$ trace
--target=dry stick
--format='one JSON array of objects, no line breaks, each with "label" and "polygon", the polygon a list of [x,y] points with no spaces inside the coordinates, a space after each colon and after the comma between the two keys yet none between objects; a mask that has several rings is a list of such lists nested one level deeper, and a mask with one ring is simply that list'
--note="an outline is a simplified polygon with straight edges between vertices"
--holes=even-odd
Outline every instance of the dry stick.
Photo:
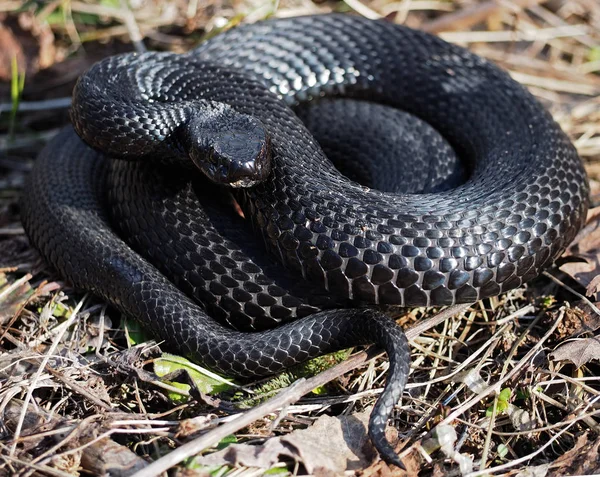
[{"label": "dry stick", "polygon": [[[110,39],[116,36],[128,35],[130,32],[129,28],[125,25],[119,25],[110,27],[82,32],[81,37],[84,42],[96,41],[106,39]],[[142,37],[147,37],[158,28],[164,26],[173,26],[173,20],[170,16],[166,18],[160,18],[148,20],[138,25]]]},{"label": "dry stick", "polygon": [[450,306],[429,319],[421,321],[408,329],[405,333],[408,340],[412,340],[424,332],[442,322],[467,310],[472,304],[463,304]]},{"label": "dry stick", "polygon": [[596,416],[600,415],[600,411],[592,411],[592,412],[580,414],[570,419],[553,424],[524,431],[516,431],[508,432],[494,431],[493,433],[498,436],[510,437],[523,436],[527,436],[531,437],[534,433],[535,434],[552,430],[560,428],[573,423],[573,421],[583,421],[588,418],[596,417]]},{"label": "dry stick", "polygon": [[600,380],[600,376],[592,376],[581,378],[573,378],[567,375],[547,369],[542,369],[541,371],[550,375],[551,376],[556,376],[562,379],[556,380],[552,379],[548,381],[540,382],[537,384],[540,386],[544,385],[548,386],[556,383],[560,384],[566,382],[578,387],[581,387],[582,390],[595,395],[599,395],[600,391],[597,390],[585,384],[585,381],[593,381]]},{"label": "dry stick", "polygon": [[24,228],[20,227],[16,226],[18,227],[12,227],[0,228],[0,235],[5,236],[13,236],[22,235],[25,233]]},{"label": "dry stick", "polygon": [[508,72],[514,80],[527,86],[532,87],[536,87],[553,92],[571,93],[580,95],[584,95],[594,97],[600,94],[600,86],[596,84],[591,84],[539,76],[525,73],[508,69]]},{"label": "dry stick", "polygon": [[[466,30],[472,26],[485,20],[501,12],[507,8],[507,4],[495,0],[491,0],[486,2],[472,6],[472,7],[463,9],[455,13],[444,15],[437,19],[423,24],[420,28],[431,33],[438,33],[444,31],[449,31]],[[522,9],[541,3],[542,0],[518,0],[511,2],[511,6]]]},{"label": "dry stick", "polygon": [[[379,350],[371,348],[369,350],[358,353],[347,360],[309,379],[300,379],[271,399],[243,414],[238,418],[231,422],[226,423],[202,436],[185,444],[168,454],[160,458],[142,471],[135,473],[130,477],[148,477],[157,476],[185,459],[195,455],[207,448],[216,444],[225,437],[249,425],[253,422],[279,409],[296,401],[317,387],[321,386],[343,374],[354,369],[380,354]],[[426,330],[466,310],[471,304],[451,306],[429,319],[423,321],[406,331],[406,335],[409,340],[413,339]]]},{"label": "dry stick", "polygon": [[[71,103],[71,97],[63,97],[59,98],[37,101],[24,101],[18,103],[18,112],[27,112],[42,111],[58,109],[65,109],[70,107]],[[13,106],[12,103],[0,103],[0,113],[11,110]]]},{"label": "dry stick", "polygon": [[[561,26],[568,25],[568,23],[547,8],[536,5],[529,8],[530,11],[537,16],[550,25],[555,26]],[[588,48],[596,48],[597,44],[592,38],[584,37],[575,38],[576,41],[579,41]]]},{"label": "dry stick", "polygon": [[559,38],[571,38],[577,36],[585,36],[590,34],[592,30],[584,24],[578,25],[570,25],[566,27],[559,27],[541,28],[534,30],[526,30],[476,31],[443,32],[438,35],[443,39],[452,43],[486,43],[509,42],[522,41],[533,42],[548,41]]}]

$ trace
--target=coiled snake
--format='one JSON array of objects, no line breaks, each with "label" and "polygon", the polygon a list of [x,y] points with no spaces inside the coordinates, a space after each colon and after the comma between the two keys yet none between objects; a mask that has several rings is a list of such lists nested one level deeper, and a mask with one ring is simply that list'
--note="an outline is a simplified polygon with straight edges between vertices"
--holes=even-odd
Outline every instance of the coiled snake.
[{"label": "coiled snake", "polygon": [[[94,292],[139,321],[174,349],[224,374],[246,377],[269,374],[325,352],[373,341],[387,350],[390,360],[389,379],[368,425],[371,438],[385,460],[402,465],[383,434],[388,414],[399,399],[408,375],[409,357],[405,336],[397,325],[371,305],[429,306],[471,302],[521,286],[557,258],[579,229],[587,210],[587,184],[582,164],[565,134],[530,94],[491,63],[433,36],[396,25],[341,14],[266,21],[229,30],[185,55],[163,53],[129,54],[109,58],[93,66],[76,84],[72,114],[74,128],[63,131],[39,156],[23,199],[23,221],[28,234],[45,259],[76,286]],[[294,111],[301,115],[337,158],[335,164],[374,189],[341,176]],[[453,161],[448,143],[465,166],[467,179],[455,186],[461,168],[444,164]],[[218,184],[228,183],[246,219],[234,213],[229,197]],[[414,118],[410,134],[395,130],[407,114]],[[406,136],[421,137],[415,152],[401,140]],[[398,148],[409,152],[404,162],[394,156]],[[410,181],[422,177],[429,182],[419,188]],[[403,171],[403,186],[392,178]],[[131,161],[104,159],[103,154]],[[348,103],[338,108],[336,97]]]}]

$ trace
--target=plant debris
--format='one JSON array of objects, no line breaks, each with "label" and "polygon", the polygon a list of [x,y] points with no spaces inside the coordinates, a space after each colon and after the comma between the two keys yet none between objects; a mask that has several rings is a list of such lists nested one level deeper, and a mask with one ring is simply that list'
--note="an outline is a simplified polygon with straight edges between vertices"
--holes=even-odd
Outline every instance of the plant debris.
[{"label": "plant debris", "polygon": [[[207,465],[240,465],[268,469],[276,465],[282,456],[291,458],[304,465],[308,473],[328,471],[334,476],[347,470],[356,470],[366,467],[373,459],[375,452],[368,440],[366,426],[370,412],[363,413],[337,417],[321,416],[309,428],[295,430],[284,436],[270,438],[262,445],[233,444],[218,452],[196,459],[196,463]],[[364,448],[370,457],[366,458]]]},{"label": "plant debris", "polygon": [[[180,0],[35,2],[10,0],[0,11],[0,274],[0,475],[158,475],[148,463],[175,469],[175,475],[360,475],[365,476],[518,475],[555,476],[600,473],[600,336],[600,100],[600,4],[595,0],[399,0],[290,0],[188,1]],[[556,267],[523,288],[448,313],[433,327],[412,335],[412,368],[408,388],[387,431],[409,472],[390,468],[377,457],[366,437],[364,422],[383,385],[389,363],[375,352],[358,352],[328,370],[321,362],[308,366],[306,376],[293,373],[268,381],[236,383],[205,377],[204,372],[179,357],[166,354],[159,343],[149,342],[114,309],[61,281],[30,248],[19,220],[19,199],[37,153],[68,121],[69,94],[79,74],[99,59],[111,54],[144,49],[182,52],[230,27],[268,17],[326,13],[336,11],[380,18],[433,32],[499,64],[541,101],[573,141],[590,176],[592,207],[585,227]],[[393,310],[402,326],[421,325],[441,311],[436,309]],[[287,403],[242,425],[234,424],[274,398]],[[183,387],[156,375],[186,370],[192,387]],[[184,453],[187,446],[205,442],[201,456]],[[300,396],[292,395],[302,384],[311,386]],[[224,425],[236,429],[223,437]],[[292,379],[297,384],[280,389]]]},{"label": "plant debris", "polygon": [[578,339],[563,344],[555,350],[549,355],[550,359],[558,361],[570,361],[574,363],[577,368],[579,368],[594,359],[600,361],[600,336],[595,336],[597,337]]}]

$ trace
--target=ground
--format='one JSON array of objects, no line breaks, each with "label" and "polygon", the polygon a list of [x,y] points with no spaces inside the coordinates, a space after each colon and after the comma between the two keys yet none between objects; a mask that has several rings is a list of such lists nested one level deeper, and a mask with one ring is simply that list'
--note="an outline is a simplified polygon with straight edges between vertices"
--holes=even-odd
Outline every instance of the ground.
[{"label": "ground", "polygon": [[[136,327],[93,296],[74,290],[43,263],[29,244],[19,221],[19,201],[27,175],[41,147],[68,121],[69,94],[78,75],[99,58],[144,44],[148,49],[185,51],[223,29],[269,17],[340,11],[388,20],[427,30],[495,61],[535,94],[570,136],[585,164],[590,178],[592,208],[598,200],[600,169],[600,6],[596,0],[506,0],[502,1],[442,0],[364,1],[164,0],[38,1],[11,0],[0,3],[0,400],[0,475],[132,475],[156,475],[174,465],[176,475],[257,475],[270,474],[361,475],[406,475],[378,461],[364,434],[364,421],[382,386],[388,363],[374,351],[331,356],[267,382],[235,384],[197,370],[193,365],[160,350],[160,345],[146,340]],[[397,312],[402,326],[431,325],[426,331],[410,330],[413,374],[388,435],[406,463],[408,475],[586,475],[600,472],[600,348],[598,296],[599,212],[591,209],[588,225],[556,266],[522,289],[457,310],[416,309]],[[186,368],[201,391],[159,379],[164,373]],[[307,380],[285,387],[300,378]]]}]

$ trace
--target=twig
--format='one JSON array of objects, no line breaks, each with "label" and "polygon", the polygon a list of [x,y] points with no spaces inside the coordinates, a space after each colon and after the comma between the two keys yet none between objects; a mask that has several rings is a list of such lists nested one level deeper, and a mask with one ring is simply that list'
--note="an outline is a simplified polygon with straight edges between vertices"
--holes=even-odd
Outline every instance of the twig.
[{"label": "twig", "polygon": [[498,31],[470,31],[450,32],[440,33],[439,36],[447,41],[457,43],[476,43],[480,42],[487,43],[503,42],[526,41],[533,42],[548,41],[555,38],[572,37],[590,34],[590,29],[585,25],[569,25],[565,26],[517,31],[504,30]]},{"label": "twig", "polygon": [[124,13],[123,20],[129,31],[129,35],[132,42],[135,48],[138,53],[143,53],[147,51],[147,50],[143,41],[143,37],[134,15],[130,9],[127,0],[121,0],[120,3],[122,10]]},{"label": "twig", "polygon": [[381,15],[375,11],[363,4],[358,0],[343,0],[348,6],[361,15],[369,19],[377,19],[381,18]]},{"label": "twig", "polygon": [[[65,109],[71,106],[71,97],[64,97],[62,98],[58,98],[39,101],[28,101],[30,102],[23,101],[19,102],[18,109],[19,112],[27,112],[42,111],[58,109]],[[0,103],[0,113],[12,110],[12,103]]]},{"label": "twig", "polygon": [[394,23],[404,23],[409,13],[415,11],[426,11],[449,12],[454,11],[454,5],[451,3],[446,1],[432,0],[403,0],[405,1],[397,2],[393,1],[388,4],[382,5],[379,10],[384,18],[395,13]]},{"label": "twig", "polygon": [[476,24],[484,21],[488,18],[496,15],[507,9],[508,6],[515,8],[524,8],[541,3],[542,0],[518,0],[510,2],[499,2],[495,0],[490,0],[480,4],[476,4],[471,7],[460,10],[454,13],[442,16],[432,21],[422,24],[420,28],[431,33],[438,33],[444,31],[448,31],[465,30]]},{"label": "twig", "polygon": [[461,304],[459,305],[454,305],[447,308],[430,318],[422,321],[408,329],[405,333],[409,341],[415,338],[424,332],[442,322],[467,310],[473,304]]},{"label": "twig", "polygon": [[527,436],[530,437],[536,434],[560,428],[573,423],[573,421],[583,421],[588,418],[592,418],[600,415],[600,411],[599,410],[586,413],[580,414],[566,421],[562,421],[552,424],[541,427],[534,428],[523,431],[503,432],[494,430],[493,434],[498,436],[507,437]]},{"label": "twig", "polygon": [[[102,419],[102,416],[96,414],[87,417],[70,428],[68,434],[65,435],[63,439],[34,458],[31,462],[32,464],[38,463],[42,464],[46,463],[48,455],[54,457],[59,449],[75,438],[80,435],[82,429],[86,428],[95,421]],[[27,409],[28,405],[25,402],[22,408]]]},{"label": "twig", "polygon": [[25,232],[23,228],[18,226],[14,227],[12,227],[0,228],[0,235],[5,236],[14,236],[23,235]]},{"label": "twig", "polygon": [[600,87],[598,86],[579,82],[579,83],[552,78],[542,77],[514,71],[508,71],[512,78],[519,82],[528,86],[534,86],[552,91],[590,96],[595,96],[600,94]]},{"label": "twig", "polygon": [[97,406],[107,411],[112,411],[113,409],[109,404],[97,397],[91,392],[80,385],[76,382],[64,376],[64,374],[48,365],[46,365],[46,371],[56,378],[64,383],[66,387],[71,389],[75,392],[83,396]]}]

